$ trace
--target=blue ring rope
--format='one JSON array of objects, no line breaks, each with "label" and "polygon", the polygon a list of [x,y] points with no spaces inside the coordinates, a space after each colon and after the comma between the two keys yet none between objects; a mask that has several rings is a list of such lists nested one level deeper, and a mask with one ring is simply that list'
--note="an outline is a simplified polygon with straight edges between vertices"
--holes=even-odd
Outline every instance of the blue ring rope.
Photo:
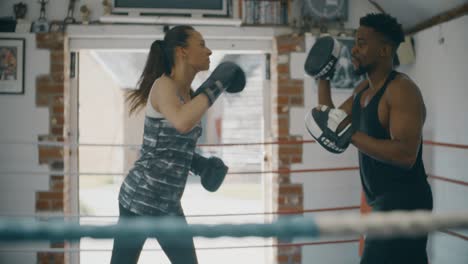
[{"label": "blue ring rope", "polygon": [[78,240],[84,237],[97,238],[95,239],[113,238],[117,236],[132,238],[139,237],[177,238],[179,236],[203,237],[212,238],[225,236],[234,237],[276,237],[281,238],[304,237],[316,237],[320,234],[314,219],[301,217],[283,217],[271,223],[263,224],[222,224],[212,225],[192,224],[188,225],[178,217],[162,217],[157,219],[144,217],[138,218],[122,220],[116,224],[100,226],[94,225],[81,225],[75,222],[55,221],[44,222],[36,221],[0,220],[0,241],[18,241],[25,240],[29,241],[40,240]]}]

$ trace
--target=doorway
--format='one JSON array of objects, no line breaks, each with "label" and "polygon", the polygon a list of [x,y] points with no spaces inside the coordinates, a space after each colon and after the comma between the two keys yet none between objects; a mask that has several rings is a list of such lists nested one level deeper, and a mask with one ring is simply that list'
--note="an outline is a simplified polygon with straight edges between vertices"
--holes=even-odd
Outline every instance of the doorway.
[{"label": "doorway", "polygon": [[[125,99],[126,92],[135,87],[147,56],[147,50],[82,49],[78,51],[79,56],[78,69],[77,123],[79,150],[76,156],[79,171],[78,186],[80,224],[111,224],[117,222],[118,210],[117,196],[121,182],[137,157],[143,131],[144,111],[129,117]],[[251,174],[230,174],[221,188],[215,193],[209,193],[202,188],[198,177],[190,176],[182,201],[183,207],[190,223],[208,223],[213,224],[224,223],[265,222],[265,209],[264,175],[260,173],[264,168],[264,144],[247,145],[242,143],[263,142],[265,137],[265,94],[269,89],[268,72],[268,56],[263,53],[228,52],[221,50],[213,50],[211,70],[220,62],[227,60],[236,62],[245,70],[248,79],[246,89],[240,94],[224,94],[210,109],[203,120],[204,133],[200,141],[198,151],[207,156],[215,155],[223,159],[230,168],[230,172],[251,171]],[[266,249],[253,246],[265,245],[271,242],[264,239],[256,238],[237,239],[229,238],[210,239],[196,238],[195,243],[200,263],[218,263],[221,258],[223,262],[266,263]],[[109,262],[112,245],[112,240],[82,239],[80,245],[80,263],[104,263]],[[145,245],[139,263],[153,263],[155,259],[167,259],[155,241],[150,239]],[[192,86],[197,88],[208,75],[210,71],[199,73]],[[208,216],[206,215],[245,214],[225,216]]]}]

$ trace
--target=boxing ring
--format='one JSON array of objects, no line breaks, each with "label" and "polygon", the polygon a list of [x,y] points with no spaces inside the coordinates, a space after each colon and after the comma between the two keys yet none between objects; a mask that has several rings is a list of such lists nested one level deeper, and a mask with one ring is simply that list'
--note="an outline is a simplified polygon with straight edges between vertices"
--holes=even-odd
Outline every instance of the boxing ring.
[{"label": "boxing ring", "polygon": [[[251,248],[271,248],[320,245],[331,243],[347,243],[360,241],[356,239],[331,240],[319,242],[300,243],[286,242],[298,238],[316,239],[321,238],[330,239],[346,236],[387,237],[410,237],[439,231],[458,235],[449,230],[458,229],[468,229],[468,212],[438,212],[416,211],[409,212],[399,211],[384,213],[374,213],[362,214],[358,212],[343,213],[339,215],[328,215],[306,216],[307,213],[328,212],[354,210],[358,210],[360,206],[342,206],[344,207],[307,209],[296,211],[289,211],[267,212],[187,215],[188,218],[205,217],[256,216],[270,216],[271,220],[264,223],[252,223],[194,224],[184,225],[176,218],[167,217],[158,219],[143,217],[137,219],[127,220],[116,223],[117,215],[108,216],[110,223],[97,225],[81,224],[77,221],[81,215],[18,215],[0,214],[0,242],[64,241],[72,243],[84,238],[101,239],[111,239],[117,236],[140,237],[158,237],[175,238],[182,235],[204,238],[218,238],[222,237],[241,238],[249,237],[274,238],[283,242],[266,244],[238,246],[197,247],[197,250],[213,250]],[[261,171],[232,171],[228,175],[236,175],[293,173],[309,173],[340,170],[349,171],[356,171],[359,167],[343,167],[337,168]],[[291,144],[314,144],[313,139],[303,141],[287,141],[252,143],[212,144],[200,145],[200,147],[223,147]],[[65,253],[70,252],[79,252],[80,248],[36,248],[16,249],[11,247],[7,249],[0,249],[0,252],[13,251],[40,251]],[[48,175],[68,175],[74,177],[85,175],[105,175],[124,176],[125,173],[68,172],[56,170],[44,173]],[[79,147],[80,145],[67,144],[58,142],[10,142],[7,144],[42,145],[60,147]],[[39,175],[43,172],[7,171],[0,171],[0,174],[19,175]],[[87,144],[94,147],[120,147],[137,149],[138,145]],[[428,178],[462,185],[468,185],[464,182],[431,175]],[[466,146],[450,145],[426,141],[425,144],[464,149]],[[459,235],[463,239],[468,240],[465,236]],[[173,243],[178,243],[176,238]]]}]

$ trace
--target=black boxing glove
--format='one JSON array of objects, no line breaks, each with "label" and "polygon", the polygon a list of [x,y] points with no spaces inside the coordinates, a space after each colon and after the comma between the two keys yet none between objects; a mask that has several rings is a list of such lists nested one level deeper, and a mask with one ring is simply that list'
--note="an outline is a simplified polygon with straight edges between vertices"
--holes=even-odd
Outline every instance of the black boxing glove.
[{"label": "black boxing glove", "polygon": [[236,64],[232,62],[224,62],[219,64],[205,82],[197,89],[193,95],[193,97],[203,93],[208,97],[209,102],[210,107],[223,91],[234,93],[241,92],[244,88],[246,84],[246,77],[244,71]]},{"label": "black boxing glove", "polygon": [[190,170],[196,175],[201,176],[201,183],[203,187],[207,190],[211,192],[216,192],[223,182],[228,170],[228,168],[220,158],[214,157],[206,158],[196,153],[195,152],[192,161]]}]

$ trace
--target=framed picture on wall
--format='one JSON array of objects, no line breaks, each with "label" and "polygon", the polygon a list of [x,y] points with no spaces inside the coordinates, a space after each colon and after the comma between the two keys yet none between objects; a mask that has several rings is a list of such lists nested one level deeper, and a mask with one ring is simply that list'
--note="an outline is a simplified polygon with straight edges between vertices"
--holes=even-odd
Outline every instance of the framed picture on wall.
[{"label": "framed picture on wall", "polygon": [[25,39],[11,38],[0,38],[0,94],[24,94],[24,72],[25,48]]},{"label": "framed picture on wall", "polygon": [[331,81],[331,85],[332,89],[346,91],[352,90],[366,77],[363,75],[360,76],[354,73],[354,68],[352,64],[351,51],[354,44],[354,38],[350,38],[338,37],[337,40],[341,43],[342,47],[336,66],[335,74]]}]

